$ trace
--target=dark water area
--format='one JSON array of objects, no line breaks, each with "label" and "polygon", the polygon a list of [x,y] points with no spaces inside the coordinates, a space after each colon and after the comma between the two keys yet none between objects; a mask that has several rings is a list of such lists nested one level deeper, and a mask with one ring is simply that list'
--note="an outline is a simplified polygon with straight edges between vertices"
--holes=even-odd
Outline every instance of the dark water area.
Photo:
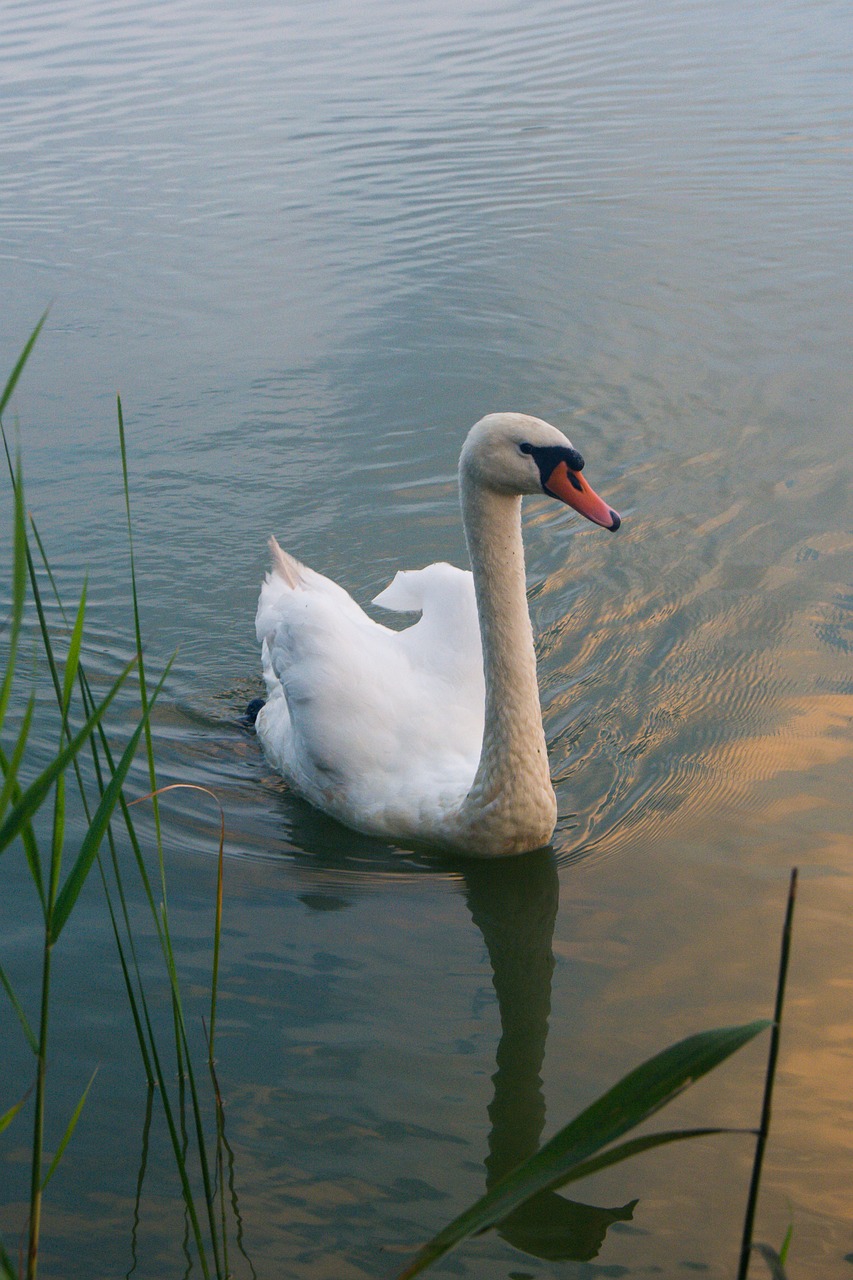
[{"label": "dark water area", "polygon": [[[635,1064],[684,1034],[770,1014],[789,867],[802,869],[788,1004],[756,1236],[778,1246],[792,1221],[791,1276],[851,1280],[853,1199],[853,862],[850,843],[852,286],[853,28],[843,3],[499,4],[300,4],[9,2],[0,14],[0,366],[4,379],[45,306],[50,316],[3,423],[22,451],[28,499],[65,598],[73,600],[88,572],[87,670],[103,686],[134,652],[115,395],[123,397],[138,585],[150,669],[178,654],[154,718],[160,780],[211,787],[226,812],[225,891],[218,1062],[246,1252],[258,1276],[351,1280],[386,1275],[497,1177]],[[460,442],[476,418],[506,408],[548,418],[584,452],[590,482],[624,517],[612,538],[541,498],[524,505],[529,594],[559,819],[551,851],[493,866],[435,859],[349,833],[290,794],[236,719],[261,686],[253,620],[268,535],[367,603],[401,567],[467,562],[454,480]],[[43,1276],[183,1274],[184,1214],[161,1113],[146,1127],[146,1091],[100,887],[93,878],[57,952],[50,1142],[99,1065],[87,1108],[46,1198]],[[654,1153],[578,1184],[530,1218],[471,1242],[432,1273],[479,1278],[734,1275],[752,1148],[748,1138],[720,1137]],[[201,795],[175,791],[164,802],[170,909],[191,1015],[200,1031],[209,982],[219,815]],[[758,1118],[766,1044],[760,1040],[676,1102],[664,1123],[753,1126]],[[37,1007],[37,907],[19,850],[2,859],[0,961],[30,1010]],[[0,1136],[0,1234],[12,1253],[26,1213],[29,1122],[20,1118]],[[0,1003],[0,1115],[26,1092],[32,1060],[11,1006]],[[139,902],[141,959],[168,1025],[168,991]],[[8,614],[11,530],[9,490],[0,502],[1,614]],[[56,737],[40,687],[34,762],[48,759]],[[542,1222],[574,1245],[542,1244]],[[141,758],[128,790],[149,789]],[[234,1274],[253,1274],[235,1247]]]}]

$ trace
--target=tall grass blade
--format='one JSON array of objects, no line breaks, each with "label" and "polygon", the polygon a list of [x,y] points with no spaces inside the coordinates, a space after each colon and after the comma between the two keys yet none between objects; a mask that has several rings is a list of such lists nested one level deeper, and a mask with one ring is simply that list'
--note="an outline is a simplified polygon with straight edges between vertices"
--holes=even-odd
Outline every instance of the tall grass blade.
[{"label": "tall grass blade", "polygon": [[[28,818],[22,825],[19,833],[24,845],[25,854],[32,879],[35,885],[45,916],[47,911],[47,902],[41,872],[41,866],[37,842],[30,822]],[[11,799],[16,804],[21,800],[22,793],[17,781],[13,780]],[[9,762],[0,748],[0,765],[8,777]]]},{"label": "tall grass blade", "polygon": [[15,793],[18,772],[22,761],[30,729],[35,706],[35,695],[33,692],[25,710],[17,740],[12,752],[12,756],[7,760],[5,756],[0,756],[0,763],[4,776],[4,783],[0,795],[0,819],[1,819]]},{"label": "tall grass blade", "polygon": [[9,401],[20,376],[26,364],[33,347],[47,318],[48,310],[45,310],[35,327],[11,373],[0,396],[0,417],[1,417]]},{"label": "tall grass blade", "polygon": [[42,1182],[41,1188],[43,1192],[51,1179],[73,1134],[90,1090],[98,1071],[97,1066],[73,1112],[60,1143]]},{"label": "tall grass blade", "polygon": [[[114,938],[142,1059],[148,1086],[153,1087],[154,1077],[136,994],[133,985],[130,968],[122,941],[105,872],[100,857],[97,859]],[[139,985],[139,997],[144,1006],[145,997],[121,877],[115,847],[111,840],[111,854],[121,906],[128,934],[131,957]]]},{"label": "tall grass blade", "polygon": [[772,1247],[766,1244],[758,1243],[754,1243],[751,1248],[759,1253],[763,1258],[769,1270],[773,1280],[787,1280],[783,1259]]},{"label": "tall grass blade", "polygon": [[25,1012],[17,997],[3,968],[0,965],[0,983],[4,988],[23,1028],[25,1036],[34,1054],[38,1054],[38,1041],[30,1025]]},{"label": "tall grass blade", "polygon": [[225,839],[225,817],[223,808],[216,794],[211,789],[198,784],[186,783],[174,783],[165,785],[150,793],[131,802],[134,805],[159,797],[169,792],[179,790],[197,791],[210,797],[217,806],[219,813],[219,831],[216,904],[214,926],[214,947],[211,984],[210,1031],[207,1036],[209,1048],[209,1055],[212,1060],[215,1028],[223,900],[224,845]]},{"label": "tall grass blade", "polygon": [[[179,1077],[182,1082],[184,1070],[189,1080],[197,1141],[197,1152],[205,1193],[211,1240],[217,1274],[221,1274],[219,1248],[214,1211],[214,1195],[209,1168],[201,1113],[180,997],[180,991],[168,923],[168,902],[153,744],[149,718],[145,714],[145,741],[149,770],[162,900],[157,927],[170,979]],[[147,712],[148,698],[135,568],[126,439],[121,399],[117,397],[117,410],[130,558],[132,600],[136,641],[140,696],[143,713]],[[207,1273],[207,1263],[203,1252],[198,1224],[186,1174],[185,1153],[179,1143],[173,1117],[166,1111],[173,1139],[173,1145],[185,1192],[185,1199],[203,1270]],[[152,1055],[155,1049],[149,1022],[148,1026]],[[165,1109],[167,1100],[161,1080],[161,1090]]]},{"label": "tall grass blade", "polygon": [[[605,1169],[642,1153],[677,1142],[704,1137],[737,1134],[755,1135],[755,1129],[721,1127],[702,1127],[696,1128],[658,1132],[617,1144],[601,1154],[583,1161],[576,1165],[557,1183],[553,1183],[553,1189],[565,1186],[572,1182],[581,1180]],[[483,1227],[482,1232],[489,1228]]]},{"label": "tall grass blade", "polygon": [[[101,867],[101,878],[143,1063],[149,1083],[153,1083],[154,1078],[136,995],[111,900],[109,884]],[[139,986],[139,999],[144,1003],[145,995],[135,953],[133,937],[114,840],[109,825],[106,833],[130,950]],[[43,643],[51,670],[58,703],[61,698],[58,672],[33,564],[29,557],[30,578],[41,626]],[[98,749],[98,741],[103,751],[109,777],[115,772],[115,763],[102,724],[97,724],[98,739],[93,736],[90,743],[99,795],[103,795],[106,786]],[[55,601],[66,624],[68,617],[36,523],[31,516],[30,524],[44,570],[50,583]],[[124,796],[120,794],[119,803],[146,891],[151,901],[150,887],[138,841]],[[91,715],[96,705],[85,671],[80,663],[77,672],[85,715]],[[36,881],[46,911],[45,895],[38,879],[37,852],[31,832],[24,831],[24,837],[33,877]],[[75,758],[74,765],[80,797],[87,821],[91,823],[92,815],[78,762]],[[152,912],[157,912],[152,902]]]},{"label": "tall grass blade", "polygon": [[29,1095],[29,1091],[19,1102],[15,1104],[0,1117],[0,1134],[6,1129],[25,1104]]},{"label": "tall grass blade", "polygon": [[153,706],[171,667],[171,662],[164,672],[146,711],[143,715],[111,777],[89,826],[74,864],[56,900],[51,916],[51,941],[55,943],[71,912],[90,870],[103,838],[145,727],[148,723]]},{"label": "tall grass blade", "polygon": [[[141,1055],[149,1084],[153,1084],[154,1080],[136,994],[112,903],[109,885],[102,866],[101,878]],[[145,994],[136,958],[132,931],[116,849],[111,829],[108,825],[107,836],[123,920],[127,931],[128,943],[139,986],[139,998],[144,1004]],[[107,773],[111,777],[115,770],[115,762],[103,727],[100,723],[97,728],[98,740],[93,735],[90,745],[99,795],[103,795],[106,786],[98,746],[103,750]],[[152,911],[156,913],[139,844],[125,798],[120,794],[119,804]],[[31,516],[30,525],[57,606],[67,626],[68,618],[48,557],[35,520]],[[85,715],[91,714],[96,704],[84,669],[80,663],[77,673]],[[87,795],[76,759],[74,763],[80,797],[87,820],[91,824],[92,816]],[[43,640],[51,669],[55,669],[50,634],[43,628]],[[34,570],[31,564],[31,581],[39,609],[40,620],[44,617]],[[58,696],[58,680],[53,680]]]},{"label": "tall grass blade", "polygon": [[125,681],[136,660],[134,657],[126,666],[104,699],[89,718],[83,727],[22,795],[0,827],[0,853],[4,850],[19,833],[24,822],[31,818],[41,805],[53,784],[79,752],[90,737],[93,730],[101,720]]},{"label": "tall grass blade", "polygon": [[147,1003],[143,997],[141,1009],[145,1024],[145,1031],[151,1062],[171,1141],[188,1220],[196,1246],[203,1275],[207,1280],[210,1272],[188,1172],[186,1154],[175,1118],[167,1083]]},{"label": "tall grass blade", "polygon": [[37,526],[33,517],[30,512],[29,522],[42,562],[43,567],[51,587],[56,602],[61,612],[63,619],[67,623],[67,616],[49,560]]},{"label": "tall grass blade", "polygon": [[[123,415],[120,397],[117,397],[117,412],[122,469],[131,575],[131,589],[139,678],[140,695],[143,711],[147,708],[147,686],[142,641],[141,626],[136,577],[130,502],[130,496],[126,440]],[[150,727],[146,731],[146,748],[149,766],[150,785],[151,791],[154,795],[153,806],[158,848],[162,859],[162,843],[159,819],[159,808],[156,797],[157,786]],[[162,886],[165,900],[165,881]]]},{"label": "tall grass blade", "polygon": [[20,458],[18,458],[14,475],[14,524],[12,612],[10,621],[7,665],[0,691],[0,728],[4,722],[13,679],[26,595],[26,569],[27,549],[23,489]]},{"label": "tall grass blade", "polygon": [[18,1272],[0,1241],[0,1280],[18,1280]]},{"label": "tall grass blade", "polygon": [[737,1280],[747,1280],[764,1153],[770,1126],[773,1090],[780,1040],[786,981],[791,949],[793,918],[798,877],[798,871],[796,867],[791,870],[784,925],[782,936],[773,1023],[769,1049],[761,1116],[746,1207]]},{"label": "tall grass blade", "polygon": [[[411,1265],[398,1274],[397,1280],[409,1280],[471,1236],[492,1227],[538,1192],[559,1187],[571,1179],[573,1170],[590,1159],[629,1130],[637,1126],[770,1025],[765,1019],[741,1026],[722,1028],[694,1035],[662,1051],[636,1068],[559,1132],[536,1153],[495,1185],[490,1191],[444,1229],[417,1254]],[[637,1152],[637,1144],[626,1144],[619,1160]]]},{"label": "tall grass blade", "polygon": [[84,579],[78,610],[70,641],[68,654],[66,659],[61,710],[64,722],[67,718],[70,702],[77,676],[80,658],[87,597],[87,580]]},{"label": "tall grass blade", "polygon": [[[211,1177],[201,1110],[183,1012],[173,949],[167,935],[167,946],[165,957],[172,987],[174,1017],[176,1024],[176,1035],[180,1040],[187,1079],[189,1084],[199,1163],[204,1189],[210,1235],[217,1275],[222,1274],[219,1251],[219,1242],[215,1212],[215,1199],[213,1181]],[[164,903],[161,911],[165,918],[166,908]],[[182,1105],[181,1114],[183,1121],[184,1109]]]}]

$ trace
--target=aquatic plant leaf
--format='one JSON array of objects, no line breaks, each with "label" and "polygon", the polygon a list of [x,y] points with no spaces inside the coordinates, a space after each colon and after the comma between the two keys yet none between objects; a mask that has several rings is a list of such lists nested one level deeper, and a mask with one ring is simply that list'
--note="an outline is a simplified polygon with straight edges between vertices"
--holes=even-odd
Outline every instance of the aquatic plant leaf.
[{"label": "aquatic plant leaf", "polygon": [[171,667],[169,663],[153,694],[105,789],[85,835],[76,859],[56,899],[50,922],[51,941],[55,943],[69,917],[93,863],[120,795],[122,788],[153,706]]},{"label": "aquatic plant leaf", "polygon": [[683,1136],[698,1136],[695,1131],[654,1135],[624,1144],[621,1150],[597,1156],[601,1150],[655,1113],[688,1087],[771,1024],[764,1019],[740,1026],[715,1029],[686,1038],[641,1064],[555,1135],[538,1152],[517,1167],[427,1244],[408,1267],[398,1274],[397,1280],[410,1280],[470,1236],[488,1230],[536,1194],[559,1186],[651,1147]]},{"label": "aquatic plant leaf", "polygon": [[14,480],[14,523],[12,612],[10,621],[7,664],[0,690],[0,728],[4,721],[12,684],[25,602],[27,570],[27,547],[21,463],[19,458],[16,466]]},{"label": "aquatic plant leaf", "polygon": [[[42,908],[46,914],[47,906],[46,897],[42,878],[41,867],[37,842],[29,819],[25,819],[22,823],[19,834],[23,844],[30,872],[41,902]],[[12,779],[11,799],[17,804],[23,795],[14,775]],[[8,779],[10,763],[0,748],[0,766]]]},{"label": "aquatic plant leaf", "polygon": [[6,1112],[0,1117],[0,1133],[2,1133],[24,1106],[28,1096],[27,1093],[19,1102],[15,1104]]},{"label": "aquatic plant leaf", "polygon": [[98,1071],[96,1067],[87,1085],[74,1110],[62,1138],[41,1185],[42,1192],[44,1191],[58,1165],[75,1129],[87,1097]]},{"label": "aquatic plant leaf", "polygon": [[45,310],[31,334],[20,356],[7,380],[3,391],[0,395],[0,417],[5,409],[41,330],[47,318],[48,310]]},{"label": "aquatic plant leaf", "polygon": [[26,745],[32,720],[35,704],[35,693],[30,698],[24,713],[17,741],[9,759],[4,756],[0,758],[0,762],[4,775],[4,783],[0,795],[0,818],[2,818],[10,801],[15,794],[18,772]]},{"label": "aquatic plant leaf", "polygon": [[676,1142],[723,1134],[746,1133],[754,1135],[755,1131],[725,1127],[700,1127],[695,1128],[657,1132],[616,1145],[601,1154],[576,1164],[556,1186],[564,1186],[571,1182],[580,1180],[611,1166],[650,1150]]},{"label": "aquatic plant leaf", "polygon": [[89,718],[83,727],[59,753],[38,778],[25,790],[0,827],[0,853],[8,846],[20,831],[23,825],[39,808],[55,781],[87,742],[126,679],[135,662],[135,657],[126,666],[104,699]]},{"label": "aquatic plant leaf", "polygon": [[787,1280],[782,1258],[771,1246],[762,1243],[754,1242],[751,1248],[761,1254],[769,1270],[773,1280]]},{"label": "aquatic plant leaf", "polygon": [[84,579],[79,606],[72,634],[65,666],[63,689],[62,714],[64,719],[67,714],[79,664],[82,641],[87,595],[87,581]]},{"label": "aquatic plant leaf", "polygon": [[[17,1015],[21,1024],[28,1042],[34,1054],[38,1055],[39,1049],[38,1041],[30,1025],[23,1008],[2,966],[0,966],[0,983],[4,988]],[[5,1127],[1,1122],[0,1131]]]},{"label": "aquatic plant leaf", "polygon": [[18,1280],[18,1273],[1,1241],[0,1244],[0,1280]]}]

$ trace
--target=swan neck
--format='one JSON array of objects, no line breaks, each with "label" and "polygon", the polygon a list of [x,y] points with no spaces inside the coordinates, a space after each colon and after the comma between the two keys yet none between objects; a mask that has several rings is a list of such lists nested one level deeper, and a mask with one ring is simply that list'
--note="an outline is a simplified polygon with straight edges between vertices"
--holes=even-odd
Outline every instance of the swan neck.
[{"label": "swan neck", "polygon": [[521,496],[497,493],[473,486],[468,494],[463,489],[463,517],[474,579],[483,648],[487,706],[487,727],[490,707],[496,716],[512,705],[511,687],[523,686],[526,694],[535,699],[536,719],[540,718],[534,646],[527,602],[524,552],[521,529]]},{"label": "swan neck", "polygon": [[508,832],[524,826],[525,834],[517,836],[522,847],[531,848],[547,842],[553,830],[556,809],[541,718],[534,643],[527,602],[520,495],[499,492],[478,483],[462,470],[460,480],[463,519],[475,584],[483,654],[486,698],[483,744],[476,777],[463,807],[473,822],[495,819],[496,830],[502,823]]}]

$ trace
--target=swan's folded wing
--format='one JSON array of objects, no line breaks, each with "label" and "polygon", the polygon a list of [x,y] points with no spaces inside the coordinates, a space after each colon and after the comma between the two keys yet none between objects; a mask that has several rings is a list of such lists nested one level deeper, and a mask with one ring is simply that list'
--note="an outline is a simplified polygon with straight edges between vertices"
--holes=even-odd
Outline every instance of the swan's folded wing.
[{"label": "swan's folded wing", "polygon": [[[259,734],[276,766],[310,800],[333,813],[351,813],[398,802],[393,796],[430,794],[449,771],[456,783],[457,802],[471,781],[479,754],[483,712],[482,669],[476,620],[465,617],[473,592],[462,571],[451,570],[459,597],[454,608],[430,596],[427,570],[410,574],[425,609],[422,619],[399,633],[374,622],[337,584],[301,566],[295,587],[274,570],[263,585],[257,619],[270,702],[259,720]],[[475,639],[460,643],[473,624]]]}]

